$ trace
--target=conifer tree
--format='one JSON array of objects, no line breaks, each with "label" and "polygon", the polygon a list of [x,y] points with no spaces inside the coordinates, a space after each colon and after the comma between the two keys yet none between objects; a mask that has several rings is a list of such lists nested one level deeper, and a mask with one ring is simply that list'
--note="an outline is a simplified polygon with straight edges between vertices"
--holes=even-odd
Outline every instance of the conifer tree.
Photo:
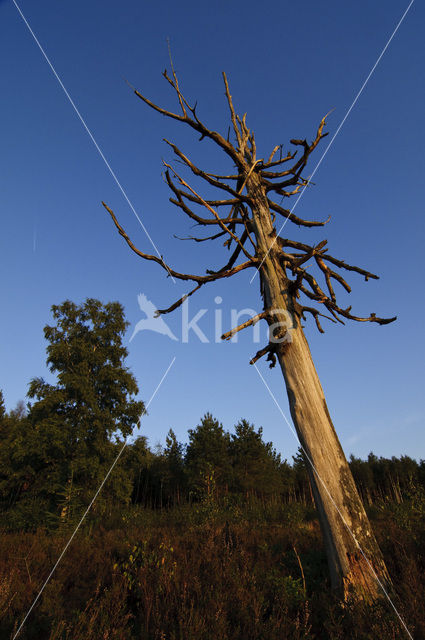
[{"label": "conifer tree", "polygon": [[222,493],[227,490],[231,481],[232,471],[229,447],[230,443],[230,437],[223,427],[210,413],[206,413],[197,428],[188,430],[188,442],[185,460],[189,483],[193,490],[205,492],[209,495],[215,491]]},{"label": "conifer tree", "polygon": [[181,499],[182,492],[185,487],[184,452],[184,447],[177,439],[175,432],[170,428],[166,437],[166,445],[164,449],[164,456],[166,464],[165,483],[168,496],[173,502],[179,504]]},{"label": "conifer tree", "polygon": [[231,443],[230,448],[233,470],[233,481],[236,488],[247,495],[258,495],[265,496],[281,492],[280,456],[275,451],[271,442],[266,443],[263,439],[263,431],[261,427],[256,431],[254,426],[243,418],[235,427],[235,433],[231,435]]},{"label": "conifer tree", "polygon": [[6,410],[4,400],[3,390],[0,390],[0,427],[3,423],[4,419],[6,415]]}]

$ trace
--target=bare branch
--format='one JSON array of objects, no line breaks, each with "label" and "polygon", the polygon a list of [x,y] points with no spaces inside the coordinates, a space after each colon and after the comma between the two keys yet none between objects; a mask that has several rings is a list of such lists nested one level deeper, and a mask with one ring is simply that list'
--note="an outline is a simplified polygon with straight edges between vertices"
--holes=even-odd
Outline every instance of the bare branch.
[{"label": "bare branch", "polygon": [[[267,161],[266,165],[269,166],[272,161],[275,154],[279,149],[282,150],[282,145],[276,145],[272,151]],[[279,161],[278,161],[276,162],[281,162]]]},{"label": "bare branch", "polygon": [[[255,166],[262,160],[257,160],[252,163],[252,164],[249,170],[244,178],[242,185],[238,188],[237,195],[240,197],[245,186],[248,180],[255,168]],[[250,202],[250,199],[248,199],[248,202]]]},{"label": "bare branch", "polygon": [[153,255],[147,254],[137,249],[127,234],[118,222],[116,217],[112,210],[103,202],[101,202],[110,215],[119,233],[124,239],[133,252],[144,259],[155,262],[165,269],[169,275],[181,280],[190,280],[202,284],[226,277],[229,277],[249,267],[255,266],[256,262],[256,259],[250,260],[226,271],[215,274],[209,274],[204,276],[180,273],[172,269],[166,264],[162,258]]},{"label": "bare branch", "polygon": [[319,302],[324,302],[330,299],[328,297],[320,287],[316,280],[311,274],[304,270],[303,271],[303,279],[307,282],[311,289],[315,297],[313,299]]},{"label": "bare branch", "polygon": [[[292,170],[287,170],[276,172],[272,172],[267,170],[263,171],[264,166],[270,167],[278,165],[288,161],[289,160],[295,158],[296,152],[290,155],[283,159],[269,164],[270,165],[263,165],[258,168],[261,170],[262,177],[266,178],[271,179],[283,177],[291,174]],[[269,184],[274,184],[273,182]]]},{"label": "bare branch", "polygon": [[134,90],[135,95],[141,99],[146,104],[154,110],[163,115],[187,124],[196,131],[201,134],[201,139],[207,137],[212,140],[221,147],[232,160],[239,166],[240,160],[239,155],[232,145],[219,133],[208,129],[199,119],[196,114],[196,107],[189,107],[188,103],[182,94],[178,86],[173,80],[171,80],[165,71],[163,75],[175,90],[180,104],[182,100],[189,109],[193,117],[193,119],[186,114],[180,115],[163,108],[151,101],[137,90]]},{"label": "bare branch", "polygon": [[172,70],[172,74],[174,79],[174,83],[169,79],[166,70],[164,72],[164,76],[171,84],[176,90],[178,97],[179,102],[184,116],[187,117],[185,106],[182,95],[179,88],[178,81],[174,68],[173,62],[172,60],[170,42],[168,38],[167,39],[168,49],[170,64]]},{"label": "bare branch", "polygon": [[195,175],[202,178],[207,182],[213,186],[228,192],[233,196],[236,197],[248,203],[251,202],[249,198],[237,192],[228,185],[220,181],[213,178],[208,174],[197,167],[185,156],[175,144],[171,142],[164,138],[164,141],[172,148],[174,152],[191,170]]},{"label": "bare branch", "polygon": [[183,295],[183,296],[169,307],[165,309],[158,309],[155,313],[155,317],[158,317],[160,315],[166,314],[171,312],[182,305],[185,300],[187,299],[203,286],[203,283],[200,283],[193,289],[188,293]]},{"label": "bare branch", "polygon": [[[205,200],[209,205],[215,207],[219,207],[226,206],[233,207],[241,203],[239,197],[237,198],[233,198],[218,200]],[[192,202],[202,205],[201,199],[194,197],[193,194],[186,192],[180,189],[179,192],[183,197]]]},{"label": "bare branch", "polygon": [[225,90],[226,96],[230,111],[232,124],[237,141],[239,147],[241,147],[241,143],[242,141],[239,129],[237,125],[236,116],[232,100],[232,97],[230,93],[226,74],[223,71],[222,74],[225,86]]},{"label": "bare branch", "polygon": [[374,322],[381,325],[388,324],[396,320],[396,317],[388,318],[383,318],[377,317],[375,313],[371,313],[369,317],[358,317],[350,313],[351,307],[343,309],[336,304],[335,300],[329,297],[323,292],[312,275],[304,272],[303,276],[313,291],[310,291],[302,285],[299,286],[300,291],[313,300],[324,305],[335,319],[342,324],[344,323],[339,316],[360,322]]},{"label": "bare branch", "polygon": [[190,240],[194,241],[198,243],[216,239],[226,234],[225,230],[220,232],[214,235],[205,237],[204,238],[200,238],[193,236],[184,237],[180,237],[175,234],[174,235],[175,238],[182,241]]},{"label": "bare branch", "polygon": [[223,175],[211,173],[212,172],[206,172],[208,176],[221,180],[239,180],[241,176],[238,174]]},{"label": "bare branch", "polygon": [[302,317],[305,318],[304,314],[308,312],[309,313],[313,315],[319,332],[324,333],[324,331],[320,324],[319,320],[319,316],[327,319],[336,324],[336,320],[333,318],[321,313],[317,309],[313,307],[301,306],[300,312]]},{"label": "bare branch", "polygon": [[346,270],[356,272],[364,276],[367,282],[370,278],[375,279],[379,279],[379,276],[378,276],[359,267],[350,265],[341,260],[335,258],[328,254],[322,256],[323,260],[328,261],[337,266]]},{"label": "bare branch", "polygon": [[272,368],[276,365],[276,359],[275,348],[270,344],[262,349],[260,349],[250,361],[249,364],[253,365],[262,357],[268,353],[266,360],[271,362],[270,363],[269,367]]},{"label": "bare branch", "polygon": [[[298,151],[292,152],[294,153],[289,152],[286,156],[275,161],[271,161],[274,155],[279,148],[282,152],[282,145],[277,145],[273,150],[267,162],[259,167],[261,171],[263,176],[268,178],[281,177],[281,172],[278,172],[275,176],[275,172],[269,172],[264,170],[287,162],[293,159],[296,155]],[[283,175],[289,175],[286,171]]]},{"label": "bare branch", "polygon": [[348,284],[342,277],[341,275],[331,269],[324,263],[323,256],[315,255],[315,259],[319,267],[324,274],[329,288],[328,280],[332,278],[339,282],[343,286],[345,290],[349,293],[351,292],[351,288]]},{"label": "bare branch", "polygon": [[[342,260],[337,259],[327,253],[321,253],[321,259],[329,262],[340,268],[358,273],[364,276],[367,282],[369,278],[376,279],[380,277],[359,267],[347,264]],[[278,246],[294,248],[301,251],[308,252],[313,248],[309,245],[278,236],[277,238]]]},{"label": "bare branch", "polygon": [[269,312],[265,311],[247,320],[247,321],[225,333],[220,338],[224,340],[229,340],[238,332],[252,325],[254,325],[260,320],[266,318]]},{"label": "bare branch", "polygon": [[323,273],[325,278],[327,287],[332,300],[335,304],[336,300],[336,297],[332,286],[331,279],[331,271],[319,257],[320,256],[315,256],[315,258],[316,262]]},{"label": "bare branch", "polygon": [[[168,171],[166,171],[165,175],[167,183],[170,188],[176,196],[177,200],[170,198],[170,202],[182,209],[187,215],[201,225],[218,225],[220,224],[217,218],[212,219],[204,218],[198,215],[191,209],[187,206],[182,197],[184,193],[176,187],[172,180]],[[243,220],[227,216],[227,218],[221,219],[223,223],[227,224],[231,222],[234,224],[244,224]],[[200,198],[196,198],[197,203],[203,206],[203,202]]]},{"label": "bare branch", "polygon": [[[180,273],[170,269],[161,256],[146,254],[137,249],[117,221],[112,211],[105,205],[119,232],[134,252],[145,259],[157,262],[171,275],[182,280],[190,280],[198,284],[195,288],[167,309],[159,312],[166,313],[178,307],[205,283],[229,276],[258,263],[256,238],[251,237],[251,219],[256,216],[261,197],[272,191],[284,197],[293,196],[310,184],[309,178],[301,177],[310,155],[327,133],[323,133],[327,115],[322,118],[313,141],[309,143],[306,139],[291,139],[291,144],[301,149],[297,156],[297,149],[290,151],[282,158],[282,145],[276,145],[265,163],[263,159],[256,160],[256,147],[254,135],[246,124],[246,113],[241,118],[235,111],[226,75],[223,73],[226,97],[230,112],[230,116],[237,142],[236,148],[219,133],[209,129],[197,118],[196,105],[191,107],[181,91],[170,53],[171,76],[165,71],[163,75],[176,93],[180,108],[181,114],[163,109],[135,90],[136,95],[157,112],[188,125],[201,135],[200,139],[207,137],[223,149],[236,167],[235,172],[223,175],[206,172],[198,167],[171,142],[164,140],[173,150],[178,159],[196,175],[212,186],[226,192],[230,197],[213,200],[204,199],[165,161],[165,178],[175,197],[169,199],[199,225],[217,225],[221,230],[204,238],[192,236],[187,237],[199,243],[227,236],[224,245],[230,248],[234,241],[235,247],[226,265],[218,271],[207,270],[207,275],[203,276]],[[331,317],[325,315],[314,307],[298,305],[297,310],[304,319],[306,312],[313,316],[319,331],[324,332],[318,318],[322,317],[344,324],[342,318],[386,324],[392,322],[396,318],[378,318],[374,312],[367,317],[354,316],[351,312],[351,307],[344,309],[337,304],[333,281],[337,281],[348,293],[352,289],[337,270],[332,269],[330,265],[360,274],[367,279],[379,277],[362,268],[348,264],[329,255],[325,248],[326,240],[314,246],[278,237],[277,240],[281,249],[281,264],[286,278],[286,269],[291,270],[296,279],[288,282],[289,291],[296,299],[300,293],[327,309]],[[267,199],[272,223],[277,214],[302,227],[314,227],[323,226],[329,221],[314,221],[304,220],[271,199]],[[323,290],[314,277],[302,266],[312,258],[325,279],[326,285]],[[276,348],[270,344],[255,355],[251,362],[255,362],[266,353],[273,364]],[[228,339],[238,331],[265,317],[264,313],[223,335],[223,339]],[[191,209],[189,203],[204,207],[212,214],[212,218],[204,218]],[[220,216],[216,209],[227,206],[231,209],[225,217]],[[234,266],[242,253],[248,258],[247,262]],[[253,256],[246,250],[245,245],[248,238],[253,248]],[[237,224],[245,226],[240,238],[235,231]],[[300,253],[286,253],[285,248],[294,249]],[[273,159],[279,150],[279,159]],[[177,183],[169,176],[174,174]]]},{"label": "bare branch", "polygon": [[292,222],[300,226],[311,227],[323,226],[329,222],[330,216],[324,221],[310,221],[304,220],[298,217],[290,211],[282,207],[276,203],[268,199],[269,208],[278,213]]},{"label": "bare branch", "polygon": [[164,163],[174,174],[181,184],[192,192],[194,196],[198,198],[207,209],[213,214],[221,228],[228,233],[231,237],[240,247],[242,251],[249,260],[253,260],[255,258],[249,254],[246,250],[236,234],[233,233],[229,228],[222,220],[216,211],[204,200],[202,198],[175,170],[172,166],[164,162]]},{"label": "bare branch", "polygon": [[292,175],[293,177],[283,182],[274,183],[270,182],[267,183],[267,191],[272,190],[276,191],[280,193],[281,189],[287,186],[293,185],[297,185],[299,179],[305,182],[300,176],[306,165],[309,157],[321,140],[328,135],[327,133],[323,134],[323,129],[326,123],[326,119],[329,114],[326,114],[320,123],[315,138],[311,144],[308,144],[306,140],[291,139],[290,143],[298,146],[302,146],[304,149],[304,153],[292,167],[283,172],[279,172],[275,175],[266,176],[264,172],[263,177],[269,177],[273,178],[278,177],[282,177],[288,175]]},{"label": "bare branch", "polygon": [[216,272],[207,270],[207,273],[219,273],[233,267],[233,266],[240,254],[242,245],[244,244],[248,236],[247,232],[245,230],[240,239],[240,241],[237,245],[227,264],[218,271]]},{"label": "bare branch", "polygon": [[321,253],[324,247],[327,243],[327,240],[323,240],[316,246],[310,247],[308,251],[306,251],[304,255],[301,255],[298,259],[294,259],[293,263],[291,265],[291,269],[297,269],[303,264],[316,255]]},{"label": "bare branch", "polygon": [[353,320],[360,322],[372,322],[377,323],[381,325],[389,324],[393,322],[398,318],[396,316],[389,318],[383,318],[377,317],[375,313],[371,313],[369,317],[360,317],[352,315],[349,311],[350,307],[345,310],[340,308],[335,305],[335,311],[342,316],[348,319]]}]

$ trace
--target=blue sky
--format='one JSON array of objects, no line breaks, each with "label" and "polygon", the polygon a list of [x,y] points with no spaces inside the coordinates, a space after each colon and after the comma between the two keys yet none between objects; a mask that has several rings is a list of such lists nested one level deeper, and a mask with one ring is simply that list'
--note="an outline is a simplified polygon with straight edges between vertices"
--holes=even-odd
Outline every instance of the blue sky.
[{"label": "blue sky", "polygon": [[[220,71],[227,71],[236,107],[255,131],[260,154],[268,155],[273,147],[294,137],[312,137],[322,116],[333,108],[327,127],[333,135],[409,3],[405,2],[270,2],[265,8],[251,0],[215,3],[76,0],[71,3],[21,0],[20,6],[162,255],[178,270],[199,273],[223,265],[228,255],[219,242],[210,246],[179,242],[173,236],[191,232],[187,219],[168,202],[169,193],[161,178],[161,158],[172,159],[161,138],[171,139],[208,170],[220,172],[230,168],[211,145],[150,110],[132,94],[124,78],[158,103],[175,108],[175,98],[160,73],[169,65],[166,39],[170,38],[175,66],[188,99],[198,101],[198,113],[210,127],[226,132],[229,125]],[[342,327],[328,324],[324,337],[309,322],[306,331],[334,422],[346,453],[425,457],[423,390],[423,316],[424,88],[423,4],[415,1],[315,176],[315,184],[297,205],[297,215],[317,219],[333,216],[326,230],[312,231],[286,225],[285,234],[312,243],[327,237],[331,254],[379,273],[381,280],[365,283],[361,277],[350,277],[354,292],[339,299],[360,314],[398,315],[398,322],[384,327],[354,323]],[[186,285],[168,280],[158,266],[138,260],[118,237],[100,202],[107,201],[139,248],[151,252],[151,245],[66,98],[11,0],[0,1],[0,126],[1,130],[0,181],[2,287],[3,311],[0,317],[1,386],[9,409],[26,394],[29,379],[46,375],[43,326],[50,322],[50,306],[69,298],[79,303],[87,297],[121,301],[131,324],[127,341],[141,316],[136,297],[141,291],[159,307],[167,306],[186,291]],[[298,446],[254,368],[247,363],[257,349],[248,333],[235,344],[201,344],[195,337],[187,345],[153,333],[140,332],[129,345],[128,363],[138,379],[141,399],[148,400],[173,357],[177,358],[141,426],[153,446],[172,426],[181,440],[208,410],[230,428],[243,416],[264,429],[265,436],[288,458]],[[230,329],[230,308],[261,308],[258,286],[248,271],[229,281],[209,286],[191,299],[190,314],[209,309],[199,325],[212,338],[215,309],[222,309],[224,329]],[[258,365],[285,413],[289,414],[281,372]],[[165,318],[174,332],[180,336],[180,313]],[[310,159],[314,168],[325,146]]]}]

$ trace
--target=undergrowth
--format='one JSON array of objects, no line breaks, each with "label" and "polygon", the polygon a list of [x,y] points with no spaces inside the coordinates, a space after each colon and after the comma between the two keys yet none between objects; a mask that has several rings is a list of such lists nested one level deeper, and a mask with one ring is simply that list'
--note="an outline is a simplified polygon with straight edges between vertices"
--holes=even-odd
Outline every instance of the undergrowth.
[{"label": "undergrowth", "polygon": [[[300,506],[222,504],[206,501],[160,512],[134,507],[98,521],[91,518],[77,534],[19,634],[22,640],[204,640],[360,639],[377,638],[384,640],[409,637],[386,599],[372,606],[342,604],[329,589],[326,561],[318,524],[311,509]],[[375,507],[369,513],[395,587],[394,603],[415,640],[425,638],[425,525],[423,517],[423,496],[413,496],[402,504]],[[31,532],[2,532],[0,548],[0,638],[9,639],[13,636],[69,538],[73,522],[54,532],[41,529]]]}]

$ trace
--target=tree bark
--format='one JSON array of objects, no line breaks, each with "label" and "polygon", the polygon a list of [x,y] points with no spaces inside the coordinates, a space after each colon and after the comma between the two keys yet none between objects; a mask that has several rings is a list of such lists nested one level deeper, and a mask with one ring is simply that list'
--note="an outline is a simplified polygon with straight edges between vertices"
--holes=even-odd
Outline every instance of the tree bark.
[{"label": "tree bark", "polygon": [[384,595],[377,579],[388,589],[391,583],[385,564],[360,498],[347,461],[331,420],[325,398],[297,312],[297,303],[291,291],[291,282],[285,272],[280,249],[275,241],[276,233],[273,227],[266,196],[254,175],[249,183],[249,195],[254,198],[253,215],[255,233],[258,244],[258,257],[263,261],[260,272],[262,292],[266,309],[270,309],[269,324],[290,329],[291,342],[276,344],[276,353],[285,381],[292,419],[301,444],[308,458],[307,466],[324,541],[330,571],[331,585],[340,590],[345,598],[352,596],[372,600]]},{"label": "tree bark", "polygon": [[[227,338],[248,325],[266,317],[272,334],[275,330],[284,336],[291,327],[291,344],[271,344],[257,353],[252,363],[273,348],[279,361],[286,384],[292,418],[306,456],[313,495],[317,508],[329,562],[332,585],[341,589],[346,597],[352,592],[374,600],[381,592],[380,581],[385,588],[391,581],[362,504],[346,459],[331,421],[320,382],[300,322],[302,308],[297,302],[297,291],[306,291],[302,284],[305,278],[312,291],[313,299],[319,303],[325,302],[335,317],[386,324],[397,318],[378,318],[374,313],[363,319],[337,306],[331,278],[350,291],[348,283],[324,263],[328,260],[338,268],[356,272],[368,279],[378,276],[324,253],[325,240],[316,247],[283,239],[279,247],[273,225],[276,214],[300,226],[313,227],[325,224],[317,221],[303,220],[266,197],[271,193],[290,197],[310,183],[302,175],[309,157],[324,136],[325,116],[321,121],[312,144],[300,139],[290,140],[299,150],[273,161],[274,154],[283,146],[276,146],[267,161],[257,159],[254,135],[247,127],[245,117],[239,118],[235,112],[226,76],[223,74],[229,108],[237,145],[205,126],[181,93],[176,75],[173,68],[171,77],[164,72],[165,79],[175,88],[181,110],[178,114],[159,107],[137,91],[136,95],[150,107],[169,118],[180,121],[220,147],[235,164],[237,174],[221,176],[205,172],[192,163],[175,144],[167,141],[178,159],[196,176],[226,193],[226,199],[205,201],[166,161],[166,180],[174,196],[169,200],[200,225],[218,225],[220,232],[206,238],[190,237],[198,242],[227,236],[226,247],[234,243],[235,247],[226,265],[217,271],[207,271],[207,276],[181,273],[170,268],[160,256],[147,254],[137,249],[117,220],[112,210],[103,202],[120,234],[135,253],[143,259],[156,262],[174,278],[195,283],[196,287],[167,309],[157,310],[162,314],[173,311],[204,284],[232,276],[246,268],[259,265],[261,289],[265,305],[264,312],[223,336]],[[316,285],[302,265],[314,256],[325,279],[329,296]],[[212,217],[203,218],[187,204],[203,205]],[[301,147],[303,151],[289,168],[282,170],[282,164],[293,160]],[[213,207],[230,207],[224,219]],[[295,248],[300,254],[285,254],[283,247]],[[245,245],[249,237],[254,250],[252,255]],[[247,261],[237,264],[240,254],[245,254]],[[293,282],[286,274],[287,267],[296,278]],[[235,231],[242,228],[240,237]]]}]

